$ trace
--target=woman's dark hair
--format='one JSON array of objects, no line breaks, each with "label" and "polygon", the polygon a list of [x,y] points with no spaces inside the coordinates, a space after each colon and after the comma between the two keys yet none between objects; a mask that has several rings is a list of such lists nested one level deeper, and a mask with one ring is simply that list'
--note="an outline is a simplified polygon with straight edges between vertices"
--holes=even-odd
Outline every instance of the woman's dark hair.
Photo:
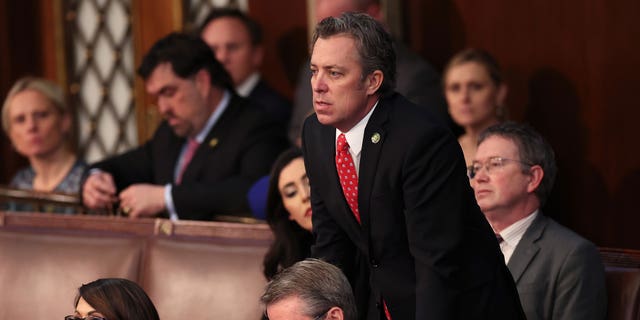
[{"label": "woman's dark hair", "polygon": [[302,228],[297,222],[289,219],[289,212],[285,209],[278,186],[280,174],[284,168],[295,159],[302,157],[302,152],[299,148],[295,147],[284,151],[274,163],[270,177],[267,202],[267,221],[274,234],[275,238],[264,259],[263,263],[264,267],[263,272],[267,279],[272,279],[279,270],[286,268],[301,260],[303,260],[309,256],[310,248],[313,242],[313,237],[311,232]]},{"label": "woman's dark hair", "polygon": [[75,299],[75,306],[77,306],[79,299],[82,298],[98,312],[109,320],[159,320],[159,316],[155,307],[150,299],[141,287],[134,282],[126,279],[114,278],[97,279],[90,283],[82,285],[78,290],[78,294]]}]

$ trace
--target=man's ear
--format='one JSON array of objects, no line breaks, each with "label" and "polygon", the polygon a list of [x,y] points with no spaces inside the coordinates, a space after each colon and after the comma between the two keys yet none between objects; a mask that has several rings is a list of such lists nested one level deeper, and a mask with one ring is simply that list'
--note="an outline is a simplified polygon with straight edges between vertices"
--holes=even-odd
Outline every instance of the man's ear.
[{"label": "man's ear", "polygon": [[532,193],[536,191],[539,186],[544,176],[544,172],[541,166],[537,165],[533,165],[529,170],[529,174],[530,178],[528,183],[527,186],[527,192]]},{"label": "man's ear", "polygon": [[381,70],[375,70],[365,78],[365,88],[367,95],[373,95],[379,89],[383,82],[384,76],[384,75]]},{"label": "man's ear", "polygon": [[205,98],[209,95],[211,88],[211,79],[209,73],[204,69],[200,69],[196,74],[194,78],[194,80],[196,88],[202,97]]},{"label": "man's ear", "polygon": [[332,307],[327,313],[327,315],[325,319],[334,320],[344,320],[344,314],[342,309],[338,307]]}]

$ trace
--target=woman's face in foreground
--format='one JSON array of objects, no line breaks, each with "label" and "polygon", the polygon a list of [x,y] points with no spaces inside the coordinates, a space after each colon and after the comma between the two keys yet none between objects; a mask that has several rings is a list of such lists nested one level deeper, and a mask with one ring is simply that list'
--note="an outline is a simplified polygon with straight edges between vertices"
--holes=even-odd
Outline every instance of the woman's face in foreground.
[{"label": "woman's face in foreground", "polygon": [[310,191],[309,182],[306,173],[303,158],[299,157],[291,161],[288,165],[284,167],[280,174],[278,181],[278,187],[285,208],[289,213],[289,219],[297,222],[303,228],[309,231],[312,229],[312,214],[310,200]]}]

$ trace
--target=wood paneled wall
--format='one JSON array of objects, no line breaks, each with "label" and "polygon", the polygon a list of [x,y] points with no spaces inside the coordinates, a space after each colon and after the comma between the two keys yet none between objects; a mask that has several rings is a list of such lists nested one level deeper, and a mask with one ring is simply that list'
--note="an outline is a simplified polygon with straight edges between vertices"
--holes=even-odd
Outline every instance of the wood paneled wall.
[{"label": "wood paneled wall", "polygon": [[[42,26],[46,21],[41,20],[37,15],[41,7],[41,1],[37,0],[12,1],[7,0],[0,0],[0,103],[4,103],[6,94],[14,82],[23,75],[46,76],[42,56],[43,47],[40,33]],[[18,168],[23,166],[28,162],[14,151],[3,129],[0,135],[0,183],[7,183]]]},{"label": "wood paneled wall", "polygon": [[495,55],[503,68],[509,88],[507,103],[511,119],[530,123],[546,137],[555,149],[559,173],[553,196],[544,212],[600,245],[640,248],[640,237],[636,236],[640,210],[633,199],[640,188],[640,152],[637,132],[640,109],[636,95],[640,88],[637,75],[640,70],[640,29],[636,21],[640,13],[640,2],[633,0],[555,1],[551,0],[521,1],[407,0],[405,10],[406,41],[441,70],[450,55],[466,47],[482,47]]},{"label": "wood paneled wall", "polygon": [[[640,70],[640,28],[635,20],[640,16],[640,2],[633,0],[554,1],[550,0],[524,1],[404,0],[403,18],[405,42],[441,70],[449,57],[465,47],[482,47],[492,52],[501,63],[510,89],[507,103],[511,119],[530,123],[546,136],[555,149],[560,170],[554,194],[544,212],[602,246],[640,248],[640,238],[635,226],[640,225],[640,214],[634,199],[640,188],[640,153],[637,130],[640,111],[635,93],[640,92],[640,84],[636,76]],[[58,79],[59,73],[52,64],[50,35],[44,32],[52,21],[35,12],[50,12],[44,0],[28,0],[18,1],[0,0],[0,92],[3,98],[11,83],[18,77],[27,73]],[[306,2],[297,0],[270,2],[250,0],[250,13],[264,26],[267,50],[263,74],[277,90],[287,95],[291,94],[297,71],[306,50]],[[147,47],[165,32],[177,29],[175,11],[147,9],[133,20],[146,19],[135,32],[137,46]],[[17,167],[25,162],[17,157],[3,135],[0,141],[1,160],[0,181],[6,183]],[[147,117],[149,101],[138,100],[139,117]],[[162,0],[162,8],[172,8],[178,1]],[[143,6],[145,1],[136,0],[133,6]],[[139,136],[145,137],[151,131],[146,129]]]}]

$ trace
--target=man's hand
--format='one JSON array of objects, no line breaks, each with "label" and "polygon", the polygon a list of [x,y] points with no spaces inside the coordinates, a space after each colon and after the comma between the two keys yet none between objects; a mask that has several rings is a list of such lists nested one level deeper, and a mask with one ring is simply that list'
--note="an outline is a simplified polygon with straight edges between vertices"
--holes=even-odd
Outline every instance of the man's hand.
[{"label": "man's hand", "polygon": [[83,202],[85,206],[91,209],[104,209],[111,210],[113,204],[117,201],[115,184],[112,175],[106,172],[99,171],[91,174],[86,180],[82,188],[83,196]]},{"label": "man's hand", "polygon": [[165,210],[166,204],[165,206],[164,191],[165,187],[160,185],[144,184],[134,184],[122,191],[119,196],[120,200],[120,207],[124,213],[129,215],[129,217],[134,218],[145,216],[153,216]]}]

